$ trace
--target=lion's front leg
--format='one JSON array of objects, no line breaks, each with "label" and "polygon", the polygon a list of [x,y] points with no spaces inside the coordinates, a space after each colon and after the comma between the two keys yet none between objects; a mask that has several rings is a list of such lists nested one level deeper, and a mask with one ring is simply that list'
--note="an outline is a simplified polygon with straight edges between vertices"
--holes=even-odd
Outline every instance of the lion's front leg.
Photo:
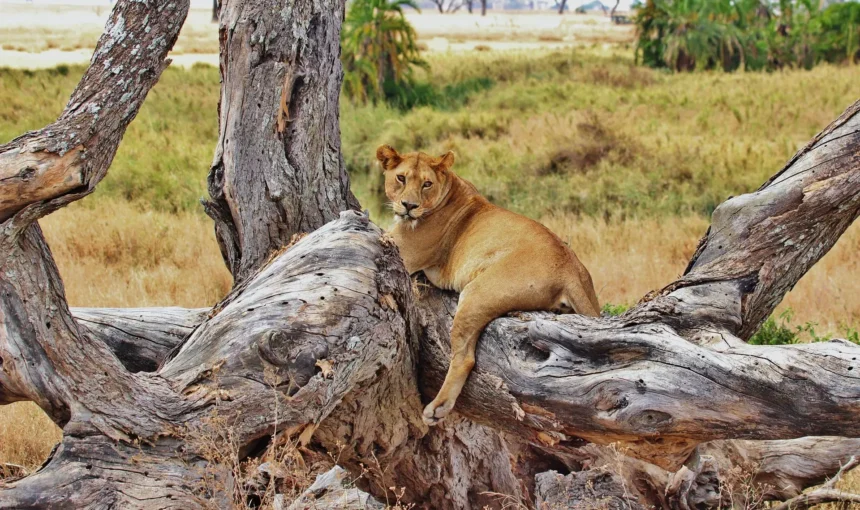
[{"label": "lion's front leg", "polygon": [[492,293],[482,291],[480,284],[474,282],[466,286],[461,294],[450,335],[452,351],[451,362],[443,384],[434,400],[424,408],[422,420],[429,425],[435,425],[450,413],[475,363],[475,353],[478,339],[489,322],[505,313],[492,304]]}]

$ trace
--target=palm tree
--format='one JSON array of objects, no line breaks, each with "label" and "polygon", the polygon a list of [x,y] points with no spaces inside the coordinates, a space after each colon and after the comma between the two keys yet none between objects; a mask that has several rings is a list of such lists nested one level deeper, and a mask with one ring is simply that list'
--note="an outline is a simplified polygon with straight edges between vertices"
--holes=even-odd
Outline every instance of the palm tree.
[{"label": "palm tree", "polygon": [[730,0],[649,0],[637,17],[638,40],[637,57],[641,54],[645,64],[657,67],[665,66],[677,71],[691,71],[695,69],[709,69],[719,66],[726,70],[730,70],[744,63],[744,50],[741,31],[733,22],[738,17],[735,9],[736,3]]},{"label": "palm tree", "polygon": [[382,97],[384,83],[389,82],[398,85],[412,82],[412,67],[428,65],[420,56],[414,29],[407,20],[403,11],[404,7],[419,8],[414,0],[353,0],[347,13],[342,32],[342,59],[345,71],[344,88],[348,95],[358,100],[375,99]]}]

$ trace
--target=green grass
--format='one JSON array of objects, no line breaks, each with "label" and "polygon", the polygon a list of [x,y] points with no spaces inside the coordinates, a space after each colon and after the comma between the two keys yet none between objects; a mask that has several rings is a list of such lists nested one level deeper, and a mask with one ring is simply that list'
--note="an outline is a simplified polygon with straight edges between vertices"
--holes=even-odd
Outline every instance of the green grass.
[{"label": "green grass", "polygon": [[[377,145],[388,142],[401,151],[422,150],[437,154],[453,148],[459,158],[455,168],[498,204],[533,217],[561,213],[614,218],[707,215],[727,197],[753,190],[783,165],[797,149],[856,99],[856,67],[819,66],[810,71],[728,74],[713,72],[673,75],[635,66],[629,51],[580,49],[537,52],[481,52],[430,56],[430,72],[419,71],[419,85],[401,108],[384,104],[341,104],[341,124],[344,154],[359,200],[379,218],[383,214],[381,177],[373,156]],[[190,70],[168,69],[152,92],[126,135],[109,174],[94,197],[120,198],[165,211],[198,210],[217,135],[218,70],[198,65]],[[28,130],[40,128],[57,117],[83,68],[38,71],[0,70],[0,143]]]},{"label": "green grass", "polygon": [[706,215],[729,196],[753,190],[777,170],[814,134],[824,127],[856,99],[856,68],[823,66],[810,71],[790,71],[775,73],[705,73],[670,75],[634,66],[630,57],[620,54],[601,56],[586,50],[549,52],[538,55],[523,53],[482,53],[430,58],[432,72],[425,79],[438,87],[483,77],[492,81],[492,88],[472,94],[464,105],[453,110],[425,105],[406,112],[380,105],[343,105],[341,114],[345,156],[360,195],[373,198],[368,204],[372,209],[383,201],[372,149],[386,142],[401,150],[421,149],[437,154],[453,148],[458,156],[457,170],[497,203],[533,217],[559,212],[599,216],[631,217],[692,214]]},{"label": "green grass", "polygon": [[[199,64],[190,70],[168,69],[149,95],[138,116],[129,127],[111,166],[108,176],[99,186],[92,201],[102,198],[119,198],[159,210],[172,212],[199,208],[199,198],[204,196],[206,177],[218,134],[217,106],[219,93],[218,84],[219,80],[218,69]],[[40,129],[57,118],[83,72],[84,67],[61,66],[53,70],[32,71],[0,69],[0,144],[30,130]]]}]

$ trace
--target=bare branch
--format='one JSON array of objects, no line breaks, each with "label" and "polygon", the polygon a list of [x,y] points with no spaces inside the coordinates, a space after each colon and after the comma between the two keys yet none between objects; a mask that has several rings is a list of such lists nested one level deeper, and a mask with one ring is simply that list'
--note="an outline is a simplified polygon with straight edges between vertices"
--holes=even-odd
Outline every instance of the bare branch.
[{"label": "bare branch", "polygon": [[[28,133],[0,147],[0,221],[6,221],[4,227],[19,232],[32,221],[90,193],[106,173],[127,126],[134,118],[148,93],[169,63],[166,57],[175,42],[188,11],[188,1],[155,0],[151,2],[119,1],[113,10],[93,55],[90,65],[57,121],[38,131]],[[11,224],[6,220],[29,205],[28,212]]]},{"label": "bare branch", "polygon": [[857,101],[793,157],[786,166],[757,191],[727,200],[714,211],[712,224],[692,259],[684,277],[666,287],[661,293],[682,301],[691,301],[698,310],[681,319],[681,326],[700,327],[707,323],[726,330],[743,339],[749,338],[805,273],[825,254],[860,214],[860,101]]},{"label": "bare branch", "polygon": [[840,480],[843,474],[860,464],[858,457],[852,457],[845,465],[841,467],[837,473],[821,487],[810,492],[799,495],[774,507],[773,510],[805,510],[819,504],[833,502],[860,503],[860,495],[852,494],[842,491],[834,489],[834,485]]}]

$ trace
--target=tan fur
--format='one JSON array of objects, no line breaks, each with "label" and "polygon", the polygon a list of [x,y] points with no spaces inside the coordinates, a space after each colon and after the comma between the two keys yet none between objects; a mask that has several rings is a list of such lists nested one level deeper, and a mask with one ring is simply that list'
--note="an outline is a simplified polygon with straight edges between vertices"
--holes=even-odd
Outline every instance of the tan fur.
[{"label": "tan fur", "polygon": [[410,273],[422,271],[435,286],[461,293],[451,333],[452,360],[443,385],[435,399],[424,409],[423,418],[426,424],[435,424],[450,412],[473,366],[477,341],[485,326],[494,319],[514,311],[548,310],[598,316],[600,309],[589,273],[569,248],[554,234],[541,224],[492,204],[479,194],[474,186],[450,171],[455,159],[452,151],[436,158],[420,152],[400,155],[391,146],[383,145],[377,151],[377,159],[381,162],[385,175],[385,190],[399,221],[390,232]]}]

